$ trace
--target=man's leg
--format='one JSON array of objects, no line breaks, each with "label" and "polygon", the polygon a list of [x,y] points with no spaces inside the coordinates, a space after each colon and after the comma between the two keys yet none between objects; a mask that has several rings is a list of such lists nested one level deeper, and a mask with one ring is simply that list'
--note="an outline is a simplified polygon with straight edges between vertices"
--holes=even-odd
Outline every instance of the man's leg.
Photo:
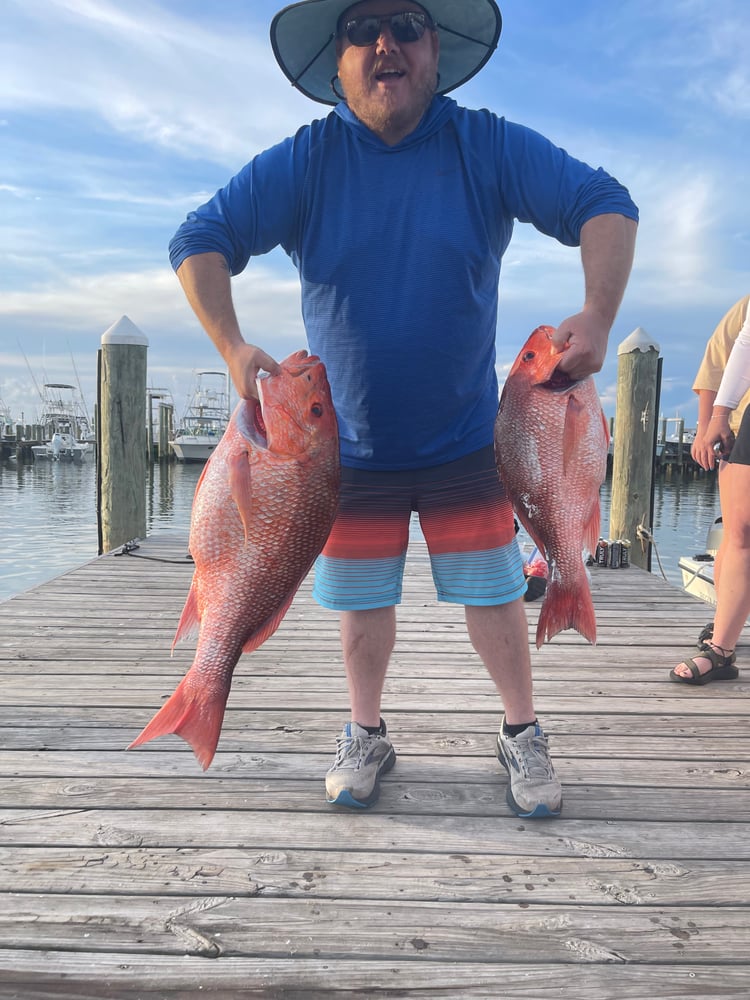
[{"label": "man's leg", "polygon": [[513,725],[532,722],[535,718],[527,620],[522,601],[518,599],[507,604],[484,606],[466,606],[465,610],[468,633],[473,646],[485,665],[502,699],[507,723]]},{"label": "man's leg", "polygon": [[314,596],[325,607],[340,612],[340,634],[352,714],[337,740],[337,755],[326,776],[326,797],[332,803],[353,808],[366,808],[378,799],[381,776],[393,767],[396,757],[380,715],[382,693],[396,632],[395,606],[400,600],[410,518],[410,487],[402,474],[369,474],[355,469],[343,469],[339,514],[316,568]]},{"label": "man's leg", "polygon": [[464,605],[468,632],[475,650],[482,659],[503,701],[505,712],[495,751],[509,773],[508,803],[518,815],[531,818],[559,814],[563,795],[548,754],[546,736],[537,722],[534,709],[528,631],[522,596],[526,588],[521,555],[515,537],[513,511],[498,475],[491,446],[439,470],[433,489],[426,485],[419,498],[419,515],[429,551],[439,600]]},{"label": "man's leg", "polygon": [[340,624],[342,649],[350,698],[352,720],[364,727],[376,727],[380,725],[381,700],[389,659],[395,642],[396,632],[396,619],[395,606],[375,609],[342,612]]},{"label": "man's leg", "polygon": [[351,808],[367,808],[379,798],[380,777],[394,766],[396,756],[380,714],[381,697],[390,655],[395,641],[395,607],[341,612],[341,639],[351,705],[351,721],[345,724],[338,740],[336,759],[326,775],[326,796],[330,803]]},{"label": "man's leg", "polygon": [[505,714],[496,745],[496,755],[508,772],[509,782],[506,798],[514,813],[525,818],[539,818],[559,815],[562,807],[562,790],[549,756],[546,736],[537,722],[533,702],[533,692],[527,623],[522,601],[518,599],[507,604],[490,606],[465,606],[468,632],[474,648],[483,661],[503,701]]}]

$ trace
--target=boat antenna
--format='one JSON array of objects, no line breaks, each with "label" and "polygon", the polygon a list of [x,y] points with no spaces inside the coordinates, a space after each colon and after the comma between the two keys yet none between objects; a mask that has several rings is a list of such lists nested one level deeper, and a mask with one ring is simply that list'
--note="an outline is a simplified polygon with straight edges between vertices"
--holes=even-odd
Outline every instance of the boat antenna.
[{"label": "boat antenna", "polygon": [[44,396],[37,382],[27,357],[21,345],[20,341],[17,341],[19,349],[21,352],[27,367],[36,391],[41,401],[44,402]]},{"label": "boat antenna", "polygon": [[70,352],[71,360],[76,379],[83,410],[87,422],[90,426],[90,420],[83,392],[79,375],[71,347],[68,341],[68,348]]}]

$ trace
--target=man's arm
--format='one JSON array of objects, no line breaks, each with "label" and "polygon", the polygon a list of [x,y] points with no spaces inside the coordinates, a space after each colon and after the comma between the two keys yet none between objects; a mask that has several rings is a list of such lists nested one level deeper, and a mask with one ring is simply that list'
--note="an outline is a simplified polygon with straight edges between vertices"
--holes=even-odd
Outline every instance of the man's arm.
[{"label": "man's arm", "polygon": [[257,398],[256,379],[260,370],[274,374],[279,367],[275,360],[259,348],[246,343],[241,333],[232,298],[230,273],[224,256],[216,251],[188,256],[178,268],[177,275],[190,305],[227,365],[237,392],[243,398]]},{"label": "man's arm", "polygon": [[633,262],[637,224],[634,220],[618,214],[604,214],[589,219],[581,229],[580,247],[585,284],[585,301],[582,311],[559,324],[552,340],[557,347],[565,352],[559,367],[573,378],[582,378],[600,370],[605,360],[608,336],[623,297]]}]

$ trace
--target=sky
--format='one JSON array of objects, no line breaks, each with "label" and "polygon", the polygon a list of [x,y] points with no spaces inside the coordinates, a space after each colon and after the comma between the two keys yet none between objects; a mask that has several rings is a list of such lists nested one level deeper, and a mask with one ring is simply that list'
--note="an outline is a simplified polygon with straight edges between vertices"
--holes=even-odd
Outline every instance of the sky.
[{"label": "sky", "polygon": [[[178,417],[185,406],[196,370],[220,366],[220,358],[188,306],[166,257],[169,239],[189,211],[205,201],[252,157],[328,111],[293,89],[273,59],[268,34],[276,0],[3,0],[0,39],[0,398],[15,419],[34,422],[44,381],[79,383],[90,411],[96,396],[96,357],[103,332],[126,315],[148,338],[148,384],[171,392]],[[609,171],[628,187],[642,214],[634,270],[610,339],[606,363],[595,379],[607,417],[615,411],[618,346],[639,326],[658,347],[662,361],[661,414],[695,425],[697,407],[691,385],[709,335],[728,308],[750,290],[750,4],[745,0],[573,0],[500,0],[504,26],[497,51],[480,74],[450,95],[467,107],[482,107],[540,131],[575,156]],[[541,323],[552,325],[581,309],[583,288],[579,254],[518,223],[501,269],[497,349],[498,373],[501,381],[530,332]],[[296,272],[281,249],[253,260],[232,285],[243,334],[278,359],[305,345]]]}]

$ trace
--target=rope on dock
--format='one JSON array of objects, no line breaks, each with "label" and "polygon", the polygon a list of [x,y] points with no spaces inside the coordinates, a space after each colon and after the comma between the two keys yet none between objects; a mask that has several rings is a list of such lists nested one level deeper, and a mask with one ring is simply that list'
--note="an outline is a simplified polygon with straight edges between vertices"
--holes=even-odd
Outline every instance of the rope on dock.
[{"label": "rope on dock", "polygon": [[114,556],[121,556],[125,555],[140,559],[152,561],[182,565],[192,565],[194,561],[192,555],[188,551],[182,559],[172,559],[140,554],[135,554],[139,547],[139,539],[132,539],[121,546],[118,550],[113,553]]},{"label": "rope on dock", "polygon": [[666,582],[669,582],[664,570],[659,554],[657,545],[654,537],[650,530],[641,523],[636,528],[636,537],[640,540],[643,548],[645,542],[652,544],[662,576]]}]

